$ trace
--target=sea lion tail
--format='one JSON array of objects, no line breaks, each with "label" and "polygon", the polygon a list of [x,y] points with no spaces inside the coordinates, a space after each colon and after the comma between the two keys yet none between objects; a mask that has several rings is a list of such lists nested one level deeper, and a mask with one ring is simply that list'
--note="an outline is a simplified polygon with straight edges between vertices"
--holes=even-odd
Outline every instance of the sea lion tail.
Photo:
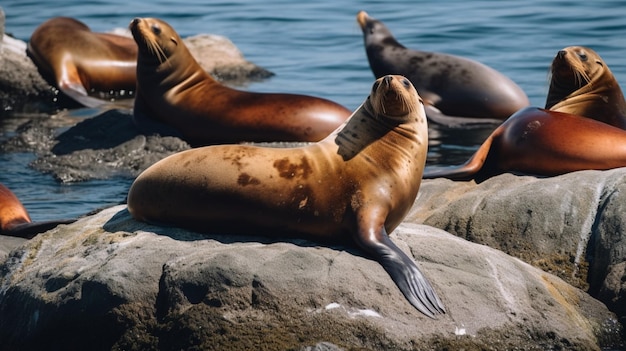
[{"label": "sea lion tail", "polygon": [[453,180],[469,180],[473,179],[477,180],[484,176],[486,171],[483,169],[491,148],[495,132],[493,132],[468,161],[461,165],[449,167],[441,167],[425,169],[422,178],[424,179],[445,178]]},{"label": "sea lion tail", "polygon": [[431,105],[426,104],[424,106],[427,118],[431,123],[453,129],[464,129],[483,128],[491,126],[497,126],[502,124],[502,120],[494,118],[489,118],[457,116],[446,115],[437,108]]}]

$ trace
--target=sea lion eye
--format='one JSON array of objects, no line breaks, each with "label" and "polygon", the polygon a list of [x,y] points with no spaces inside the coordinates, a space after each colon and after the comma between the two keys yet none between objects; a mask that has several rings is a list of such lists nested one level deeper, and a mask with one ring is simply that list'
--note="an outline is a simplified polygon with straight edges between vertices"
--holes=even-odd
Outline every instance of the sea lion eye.
[{"label": "sea lion eye", "polygon": [[405,88],[409,88],[411,84],[409,80],[407,78],[403,78],[402,82]]},{"label": "sea lion eye", "polygon": [[587,61],[588,58],[585,52],[579,52],[578,54],[582,62],[583,60],[583,62]]},{"label": "sea lion eye", "polygon": [[161,33],[161,28],[157,25],[155,24],[151,26],[152,32],[156,35],[160,35]]}]

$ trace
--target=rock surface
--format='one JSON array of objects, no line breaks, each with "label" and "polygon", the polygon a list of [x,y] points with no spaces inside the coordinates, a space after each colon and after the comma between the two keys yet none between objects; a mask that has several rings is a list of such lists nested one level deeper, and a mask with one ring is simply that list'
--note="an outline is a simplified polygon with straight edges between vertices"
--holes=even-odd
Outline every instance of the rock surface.
[{"label": "rock surface", "polygon": [[[38,157],[31,163],[31,167],[46,173],[51,173],[59,182],[72,182],[96,179],[104,179],[119,175],[134,178],[145,169],[159,160],[171,154],[190,148],[189,144],[178,138],[155,135],[142,135],[132,122],[132,115],[130,111],[118,110],[110,110],[100,115],[84,120],[52,139],[48,146],[37,151]],[[17,139],[21,145],[24,135],[33,135],[27,131],[47,130],[40,125],[48,123],[45,119],[30,124],[17,136],[7,143],[14,146]],[[55,129],[51,128],[44,132],[37,133],[38,137],[54,134]]]},{"label": "rock surface", "polygon": [[620,317],[622,324],[626,324],[626,167],[607,171],[580,171],[556,177],[544,178],[506,174],[495,177],[478,184],[474,182],[457,182],[441,179],[424,181],[414,207],[405,220],[437,227],[460,237],[498,249],[555,274],[573,285],[588,291],[605,304]]},{"label": "rock surface", "polygon": [[596,350],[619,343],[619,325],[604,305],[560,279],[496,250],[460,239],[435,228],[405,222],[391,235],[398,246],[413,257],[437,290],[449,312],[434,321],[412,308],[377,262],[361,256],[358,250],[342,247],[327,247],[300,240],[276,242],[262,238],[199,234],[179,229],[158,227],[134,221],[122,204],[42,234],[14,250],[0,267],[0,343],[11,349],[36,349],[42,345],[49,349],[80,349],[85,347],[121,350],[180,349],[256,349],[262,344],[265,350],[337,349],[396,350],[458,349],[551,349]]}]

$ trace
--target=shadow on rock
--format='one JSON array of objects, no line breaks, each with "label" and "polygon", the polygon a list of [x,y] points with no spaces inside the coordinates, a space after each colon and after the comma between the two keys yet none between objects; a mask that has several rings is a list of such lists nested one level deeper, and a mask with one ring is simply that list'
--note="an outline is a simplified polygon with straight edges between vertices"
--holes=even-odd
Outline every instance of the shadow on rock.
[{"label": "shadow on rock", "polygon": [[102,227],[106,232],[115,233],[121,231],[135,232],[140,231],[145,231],[168,237],[174,240],[188,242],[205,240],[209,239],[214,240],[222,244],[247,243],[256,243],[267,245],[277,243],[290,243],[302,247],[317,247],[321,246],[340,251],[348,252],[353,255],[368,258],[360,250],[339,244],[331,244],[314,242],[309,240],[297,238],[274,238],[262,235],[243,235],[223,233],[204,233],[196,232],[181,228],[162,224],[150,224],[133,219],[126,206],[110,218]]}]

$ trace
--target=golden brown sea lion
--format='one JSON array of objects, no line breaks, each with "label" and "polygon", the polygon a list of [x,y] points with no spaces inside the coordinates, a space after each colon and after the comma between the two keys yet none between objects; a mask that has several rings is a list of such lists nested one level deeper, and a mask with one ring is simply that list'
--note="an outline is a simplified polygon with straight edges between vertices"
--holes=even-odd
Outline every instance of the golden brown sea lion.
[{"label": "golden brown sea lion", "polygon": [[66,224],[76,220],[58,220],[37,222],[33,222],[24,206],[12,191],[2,184],[0,184],[0,235],[6,235],[26,238],[30,238],[39,233],[44,232],[53,228],[60,224]]},{"label": "golden brown sea lion", "polygon": [[438,169],[427,169],[423,176],[424,179],[443,177],[455,180],[467,180],[474,179],[479,182],[496,175],[507,172],[515,172],[543,176],[553,176],[580,170],[603,170],[626,166],[626,131],[595,120],[580,116],[554,111],[529,107],[515,113],[492,133],[469,160],[463,165]]},{"label": "golden brown sea lion", "polygon": [[137,89],[134,110],[134,119],[139,128],[146,132],[155,131],[159,133],[179,136],[193,145],[201,145],[247,141],[318,141],[332,132],[349,117],[350,111],[336,103],[323,99],[304,95],[248,92],[230,88],[221,84],[204,71],[198,64],[173,28],[161,20],[149,18],[135,18],[129,26],[139,48],[137,67]]},{"label": "golden brown sea lion", "polygon": [[161,160],[142,173],[131,186],[128,196],[128,210],[138,220],[178,226],[209,233],[260,234],[275,237],[297,236],[319,241],[355,243],[382,265],[411,304],[428,316],[444,312],[443,306],[432,288],[413,261],[392,242],[388,235],[402,220],[414,202],[419,189],[428,146],[427,125],[422,101],[408,79],[400,76],[386,76],[376,81],[370,95],[345,124],[322,141],[299,148],[266,148],[248,145],[229,145],[211,146],[184,151]]},{"label": "golden brown sea lion", "polygon": [[93,107],[105,104],[107,101],[90,96],[90,92],[100,92],[104,93],[119,92],[127,94],[135,90],[136,74],[137,46],[132,38],[113,34],[92,32],[87,25],[73,18],[61,17],[55,17],[41,24],[33,33],[28,44],[27,52],[45,78],[69,97],[86,106]]},{"label": "golden brown sea lion", "polygon": [[442,53],[411,50],[400,44],[389,30],[382,22],[371,17],[364,11],[360,11],[356,18],[363,32],[365,47],[371,70],[377,78],[391,73],[403,75],[411,80],[426,104],[425,108],[428,118],[436,123],[451,126],[464,126],[483,123],[498,124],[520,109],[530,104],[527,96],[521,88],[510,79],[494,69],[476,61],[465,58]]},{"label": "golden brown sea lion", "polygon": [[626,129],[626,101],[618,83],[608,66],[596,52],[589,48],[580,46],[570,46],[559,51],[553,60],[551,67],[551,80],[546,102],[545,108],[550,110],[583,116],[607,123],[622,129]]}]

